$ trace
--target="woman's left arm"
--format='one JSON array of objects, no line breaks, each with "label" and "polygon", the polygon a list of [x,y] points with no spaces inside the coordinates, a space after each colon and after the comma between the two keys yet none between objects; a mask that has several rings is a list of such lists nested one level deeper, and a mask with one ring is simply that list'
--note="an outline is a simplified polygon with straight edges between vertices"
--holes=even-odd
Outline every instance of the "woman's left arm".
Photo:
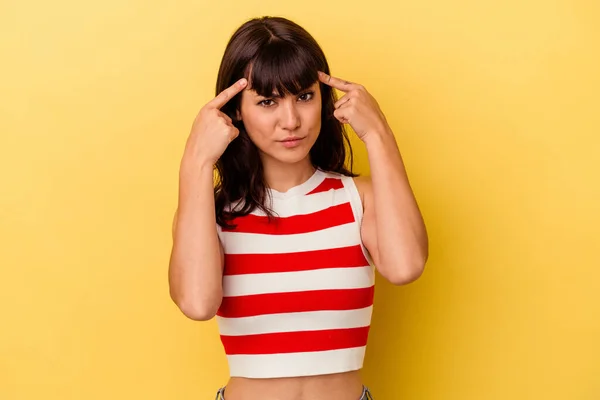
[{"label": "woman's left arm", "polygon": [[394,135],[376,101],[363,86],[345,81],[320,73],[320,81],[341,91],[346,94],[336,102],[334,115],[339,120],[350,125],[359,137],[366,145],[371,173],[371,180],[360,180],[359,188],[362,192],[364,211],[362,231],[363,240],[381,275],[394,284],[404,284],[414,281],[422,274],[428,257],[428,239],[425,225],[410,184]]}]

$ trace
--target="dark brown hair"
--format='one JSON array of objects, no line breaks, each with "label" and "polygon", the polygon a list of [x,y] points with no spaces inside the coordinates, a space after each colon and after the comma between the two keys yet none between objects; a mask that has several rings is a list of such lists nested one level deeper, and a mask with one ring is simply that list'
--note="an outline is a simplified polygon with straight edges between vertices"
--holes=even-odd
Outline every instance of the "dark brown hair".
[{"label": "dark brown hair", "polygon": [[[290,20],[279,17],[262,17],[246,21],[231,37],[224,52],[217,78],[216,95],[243,77],[247,78],[253,88],[260,96],[271,97],[274,93],[296,95],[318,81],[318,70],[330,74],[326,57],[315,39],[304,29]],[[239,93],[221,109],[232,119],[240,134],[227,148],[216,164],[218,179],[215,189],[215,204],[217,223],[224,227],[230,226],[231,218],[246,215],[258,207],[268,215],[273,215],[265,203],[267,193],[259,151],[249,137],[242,122],[235,118],[241,101]],[[344,127],[333,115],[336,96],[331,87],[321,84],[322,104],[321,131],[309,154],[313,167],[350,176],[356,176],[352,171],[352,150]],[[232,211],[228,211],[227,206],[236,202],[241,204]],[[348,157],[349,168],[345,166]]]}]

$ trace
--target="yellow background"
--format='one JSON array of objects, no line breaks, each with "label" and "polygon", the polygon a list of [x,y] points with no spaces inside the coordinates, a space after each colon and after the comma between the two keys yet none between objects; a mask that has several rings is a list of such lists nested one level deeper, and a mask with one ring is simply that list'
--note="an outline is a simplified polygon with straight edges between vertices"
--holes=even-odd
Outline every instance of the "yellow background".
[{"label": "yellow background", "polygon": [[[266,14],[288,16],[306,27],[324,47],[334,74],[363,84],[376,96],[394,128],[429,229],[432,253],[424,277],[410,286],[395,288],[380,281],[364,377],[378,399],[445,400],[591,400],[600,398],[600,189],[600,7],[595,0],[419,1],[371,1],[354,5],[346,1],[147,2],[143,1],[0,1],[0,400],[211,399],[228,374],[215,324],[187,321],[168,299],[167,276],[171,220],[176,203],[178,162],[196,110],[211,98],[222,51],[232,31],[249,17]],[[359,171],[368,172],[364,149],[356,140]]]}]

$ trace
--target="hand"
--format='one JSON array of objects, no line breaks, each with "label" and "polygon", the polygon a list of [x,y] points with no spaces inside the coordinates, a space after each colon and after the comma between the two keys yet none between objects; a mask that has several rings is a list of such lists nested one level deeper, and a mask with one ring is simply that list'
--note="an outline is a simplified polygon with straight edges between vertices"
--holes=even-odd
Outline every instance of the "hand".
[{"label": "hand", "polygon": [[339,90],[345,93],[334,105],[335,108],[334,115],[340,122],[349,124],[360,139],[364,141],[367,135],[373,132],[378,132],[388,129],[387,121],[377,102],[362,85],[349,82],[331,76],[319,71],[319,80],[323,83]]},{"label": "hand", "polygon": [[233,124],[231,118],[220,110],[226,103],[245,88],[247,84],[247,80],[243,78],[223,91],[203,107],[195,118],[191,131],[187,141],[184,153],[184,160],[188,161],[195,165],[209,165],[211,169],[224,152],[228,145],[239,135],[239,131]]}]

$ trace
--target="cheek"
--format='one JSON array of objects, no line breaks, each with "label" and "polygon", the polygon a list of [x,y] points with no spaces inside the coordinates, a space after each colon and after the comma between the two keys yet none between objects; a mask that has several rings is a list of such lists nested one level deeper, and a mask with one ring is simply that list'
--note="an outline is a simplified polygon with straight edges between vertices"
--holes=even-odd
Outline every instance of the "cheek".
[{"label": "cheek", "polygon": [[312,131],[316,130],[318,134],[321,126],[321,108],[320,103],[319,105],[306,110],[303,118],[306,123],[307,127]]},{"label": "cheek", "polygon": [[247,109],[242,112],[242,120],[248,134],[253,141],[269,136],[273,126],[273,117],[262,110]]}]

